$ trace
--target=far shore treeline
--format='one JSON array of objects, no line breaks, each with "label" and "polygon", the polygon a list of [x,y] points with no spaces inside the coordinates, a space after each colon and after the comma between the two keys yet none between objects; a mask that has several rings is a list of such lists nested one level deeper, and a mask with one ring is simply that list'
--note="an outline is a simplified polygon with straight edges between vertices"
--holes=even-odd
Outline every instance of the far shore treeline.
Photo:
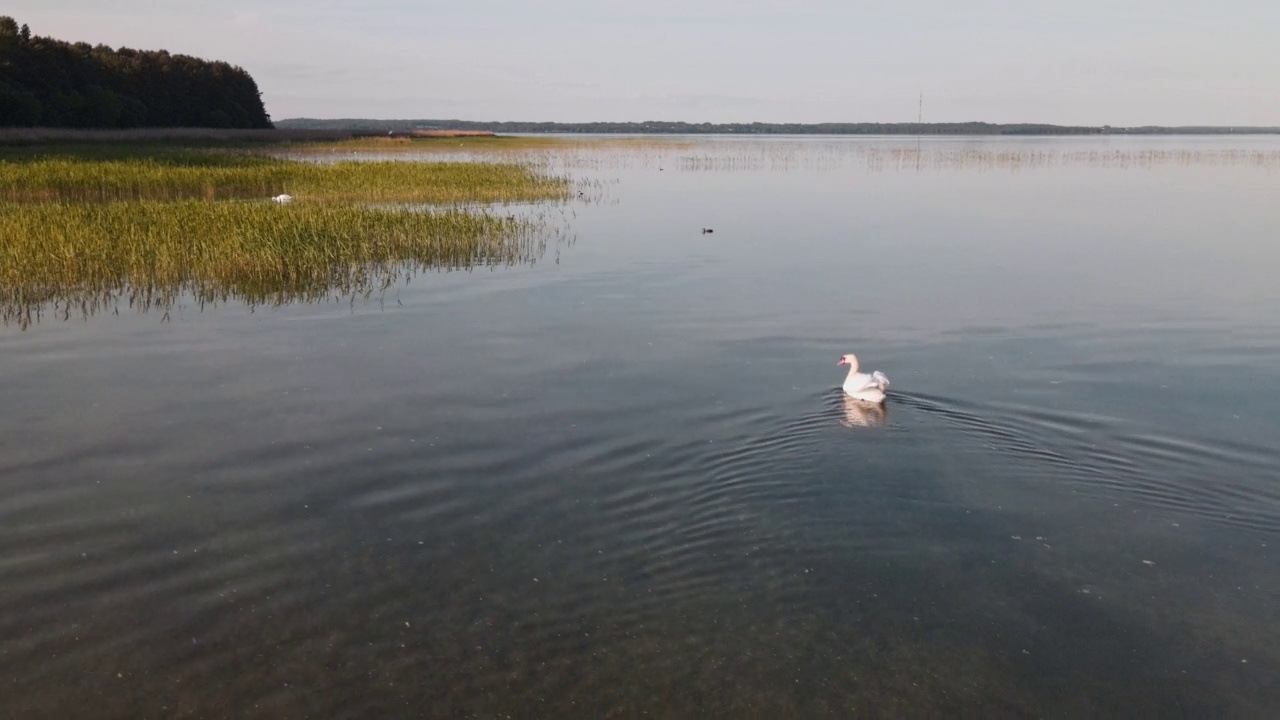
[{"label": "far shore treeline", "polygon": [[0,17],[0,127],[99,128],[186,127],[223,128],[272,128],[255,81],[246,71],[225,62],[209,61],[160,50],[137,50],[68,42],[32,35],[28,27],[7,16]]},{"label": "far shore treeline", "polygon": [[1045,136],[1121,134],[1280,134],[1280,127],[1172,126],[1113,127],[1109,126],[1067,126],[1037,123],[998,124],[982,122],[928,123],[883,123],[861,122],[839,123],[696,123],[673,121],[615,122],[565,122],[475,121],[432,119],[329,119],[296,118],[276,121],[275,126],[279,129],[345,131],[364,133],[403,133],[428,130],[456,130],[489,131],[496,133],[531,133],[672,134],[719,134],[762,135],[776,134],[865,135],[1037,135]]}]

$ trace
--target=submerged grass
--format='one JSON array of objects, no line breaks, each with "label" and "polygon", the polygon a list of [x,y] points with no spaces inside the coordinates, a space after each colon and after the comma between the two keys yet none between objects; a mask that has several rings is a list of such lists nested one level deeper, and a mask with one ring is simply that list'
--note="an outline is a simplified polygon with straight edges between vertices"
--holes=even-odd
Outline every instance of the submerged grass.
[{"label": "submerged grass", "polygon": [[91,314],[124,298],[137,309],[166,308],[187,292],[200,301],[240,300],[254,306],[367,294],[386,287],[414,267],[456,269],[533,262],[546,245],[538,220],[462,210],[406,211],[326,204],[277,206],[264,203],[186,201],[174,202],[142,201],[129,202],[20,204],[0,201],[0,314],[6,324],[29,325],[50,304],[64,313]]}]

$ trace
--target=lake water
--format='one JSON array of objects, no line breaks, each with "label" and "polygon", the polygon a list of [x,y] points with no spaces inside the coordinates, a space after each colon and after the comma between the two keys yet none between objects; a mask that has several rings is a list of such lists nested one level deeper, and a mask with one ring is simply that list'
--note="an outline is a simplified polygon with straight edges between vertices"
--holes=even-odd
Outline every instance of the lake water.
[{"label": "lake water", "polygon": [[[1280,138],[1098,138],[1061,139],[727,138],[617,142],[542,159],[598,191],[553,211],[564,230],[531,265],[419,275],[380,298],[268,308],[183,303],[168,314],[129,310],[0,328],[0,705],[10,717],[752,717],[886,715],[1265,717],[1280,714],[1280,280]],[[893,381],[883,410],[844,402],[837,358],[850,351]]]}]

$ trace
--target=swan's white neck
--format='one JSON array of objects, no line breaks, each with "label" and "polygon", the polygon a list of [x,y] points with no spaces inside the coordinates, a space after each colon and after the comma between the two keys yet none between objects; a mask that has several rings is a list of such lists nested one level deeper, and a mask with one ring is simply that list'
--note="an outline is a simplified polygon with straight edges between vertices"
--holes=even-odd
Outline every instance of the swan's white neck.
[{"label": "swan's white neck", "polygon": [[843,386],[845,393],[856,399],[874,402],[881,402],[885,397],[884,392],[888,386],[888,380],[883,374],[878,372],[867,374],[859,372],[860,365],[856,356],[851,353],[841,357],[841,363],[849,365],[849,371]]},{"label": "swan's white neck", "polygon": [[860,387],[866,383],[870,376],[860,373],[857,365],[853,365],[848,373],[844,384],[847,386],[856,386]]}]

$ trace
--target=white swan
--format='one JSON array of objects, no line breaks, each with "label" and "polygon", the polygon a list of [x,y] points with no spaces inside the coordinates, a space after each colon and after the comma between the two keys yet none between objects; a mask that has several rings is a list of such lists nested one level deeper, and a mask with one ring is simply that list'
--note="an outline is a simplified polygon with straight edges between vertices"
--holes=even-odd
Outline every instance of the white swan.
[{"label": "white swan", "polygon": [[881,372],[875,371],[870,374],[859,373],[859,361],[855,354],[846,354],[839,360],[838,365],[850,365],[849,373],[843,385],[844,392],[850,397],[859,400],[878,403],[885,399],[885,391],[889,385],[889,379]]},{"label": "white swan", "polygon": [[281,204],[289,203],[293,200],[292,196],[286,194],[282,194],[271,198],[275,202]]}]

